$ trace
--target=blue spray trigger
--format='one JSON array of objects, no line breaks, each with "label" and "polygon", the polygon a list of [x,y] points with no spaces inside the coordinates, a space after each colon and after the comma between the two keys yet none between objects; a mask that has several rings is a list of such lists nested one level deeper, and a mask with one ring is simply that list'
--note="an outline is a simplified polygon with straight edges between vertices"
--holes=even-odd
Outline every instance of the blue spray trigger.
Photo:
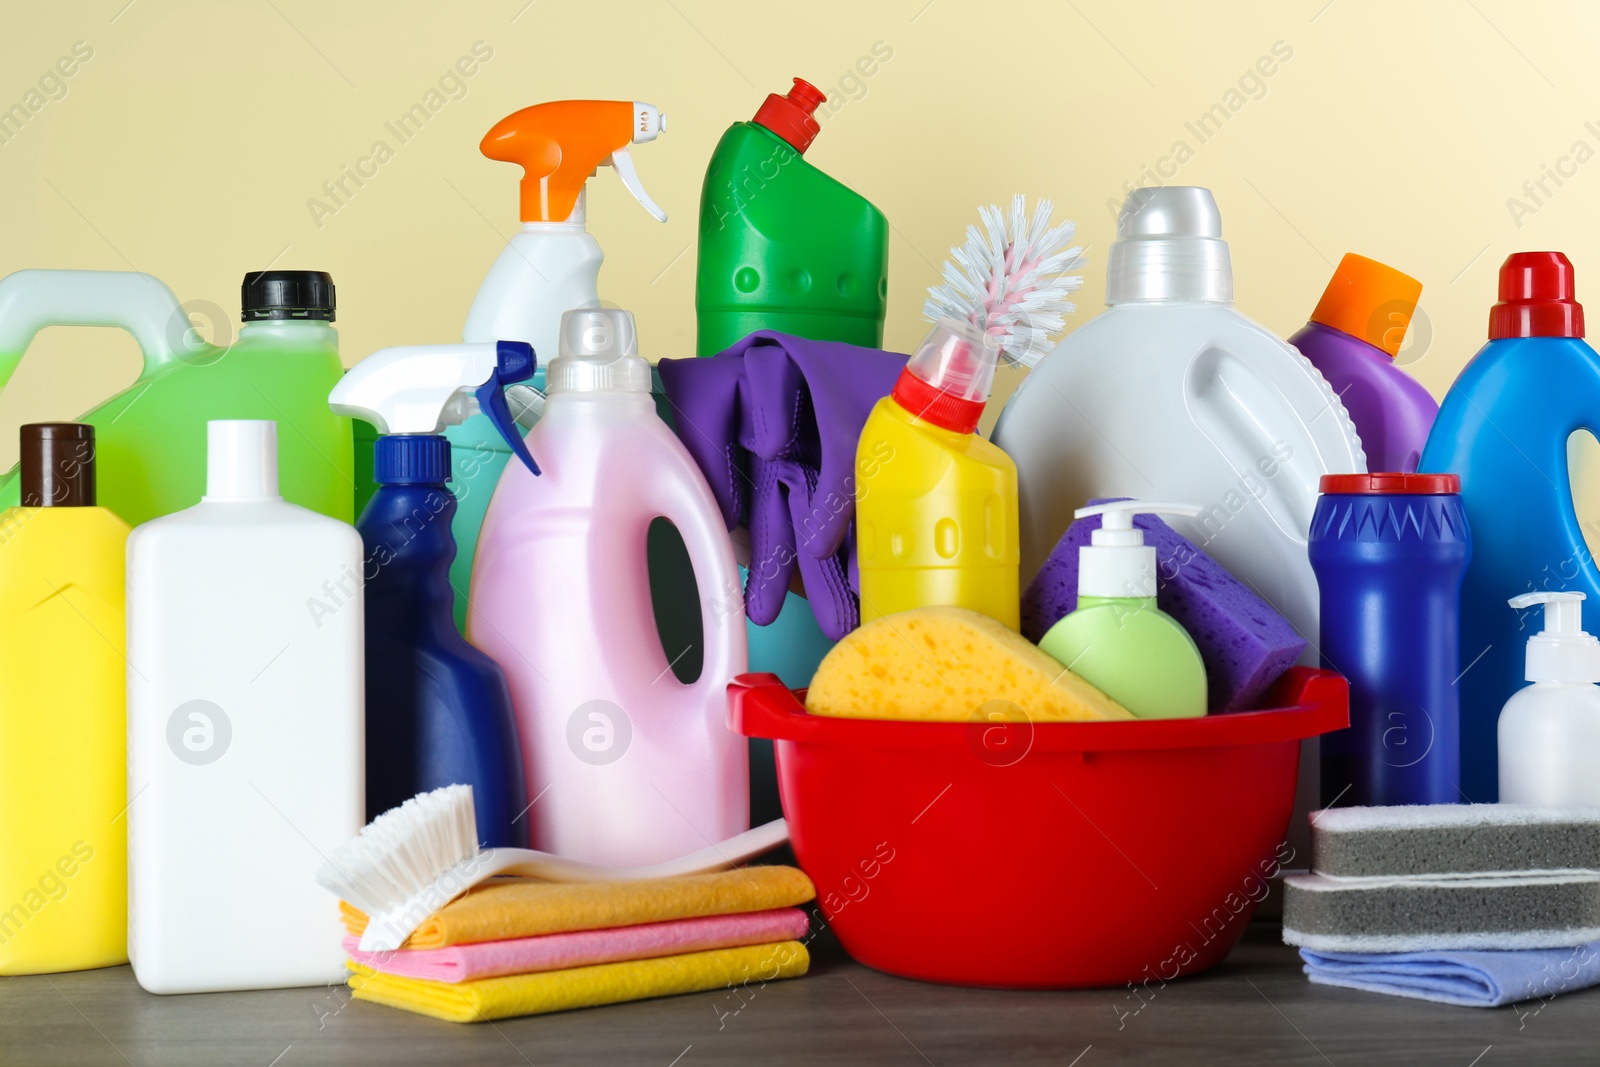
[{"label": "blue spray trigger", "polygon": [[536,356],[531,345],[525,342],[501,340],[497,342],[497,367],[490,375],[489,379],[476,389],[475,394],[480,409],[490,420],[505,441],[534,475],[540,475],[541,471],[528,450],[515,422],[510,414],[503,386],[531,380],[536,369]]},{"label": "blue spray trigger", "polygon": [[531,380],[534,376],[537,364],[537,357],[531,344],[521,341],[500,340],[496,342],[497,364],[497,373],[500,380],[504,385],[515,384]]}]

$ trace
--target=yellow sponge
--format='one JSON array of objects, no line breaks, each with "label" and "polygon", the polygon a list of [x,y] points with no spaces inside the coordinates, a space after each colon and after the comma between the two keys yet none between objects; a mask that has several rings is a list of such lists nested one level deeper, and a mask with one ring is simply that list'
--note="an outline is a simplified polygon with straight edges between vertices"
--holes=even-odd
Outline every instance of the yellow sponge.
[{"label": "yellow sponge", "polygon": [[999,716],[1014,720],[1018,709],[1032,721],[1079,721],[1131,719],[1131,714],[1027,640],[990,617],[959,607],[926,607],[897,613],[868,622],[841,640],[822,661],[810,685],[805,705],[811,714],[856,718],[961,721]]}]

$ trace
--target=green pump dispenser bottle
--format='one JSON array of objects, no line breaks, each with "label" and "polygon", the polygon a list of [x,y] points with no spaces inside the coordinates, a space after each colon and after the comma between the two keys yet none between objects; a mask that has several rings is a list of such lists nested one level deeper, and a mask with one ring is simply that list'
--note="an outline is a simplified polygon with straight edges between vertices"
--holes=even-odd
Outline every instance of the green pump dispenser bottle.
[{"label": "green pump dispenser bottle", "polygon": [[1135,514],[1156,512],[1189,516],[1199,515],[1201,509],[1192,505],[1139,502],[1128,500],[1077,509],[1075,518],[1102,515],[1102,527],[1092,533],[1091,544],[1080,549],[1078,607],[1048,630],[1039,647],[1140,719],[1195,717],[1206,714],[1207,685],[1204,665],[1196,644],[1181,624],[1157,607],[1156,551],[1143,543],[1143,532],[1132,525]]}]

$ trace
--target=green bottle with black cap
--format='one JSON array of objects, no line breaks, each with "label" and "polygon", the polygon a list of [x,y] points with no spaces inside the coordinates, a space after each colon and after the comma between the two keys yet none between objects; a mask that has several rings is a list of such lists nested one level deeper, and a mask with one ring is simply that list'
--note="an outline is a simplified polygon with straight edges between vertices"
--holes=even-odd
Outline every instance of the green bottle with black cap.
[{"label": "green bottle with black cap", "polygon": [[[327,272],[274,269],[246,274],[242,287],[242,325],[234,342],[225,349],[200,342],[191,335],[173,342],[156,330],[154,341],[135,332],[146,357],[143,373],[131,387],[81,417],[96,430],[98,468],[103,489],[99,502],[133,525],[198,504],[206,488],[207,422],[214,420],[270,420],[278,423],[280,490],[285,500],[349,523],[353,520],[353,452],[351,420],[331,412],[326,399],[343,374],[337,346],[335,287]],[[53,322],[96,324],[126,322],[119,309],[146,298],[152,286],[172,297],[159,282],[144,275],[73,271],[28,271],[19,300],[0,300],[0,338],[20,331],[5,320],[17,309],[42,306],[70,308],[71,317],[53,316]],[[0,507],[18,504],[18,481],[14,471],[0,488]],[[103,293],[106,309],[95,308],[95,293]],[[18,290],[14,275],[3,284]],[[114,283],[129,280],[121,292]]]}]

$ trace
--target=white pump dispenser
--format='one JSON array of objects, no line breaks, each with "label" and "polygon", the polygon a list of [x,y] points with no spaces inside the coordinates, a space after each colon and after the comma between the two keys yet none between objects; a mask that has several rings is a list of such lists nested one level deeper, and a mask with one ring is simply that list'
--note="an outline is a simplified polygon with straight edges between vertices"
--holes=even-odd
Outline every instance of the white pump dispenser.
[{"label": "white pump dispenser", "polygon": [[1576,683],[1600,683],[1600,641],[1582,629],[1582,603],[1585,598],[1584,592],[1544,592],[1526,594],[1510,599],[1509,604],[1513,609],[1522,610],[1538,604],[1544,604],[1544,629],[1528,640],[1525,677],[1529,682]]},{"label": "white pump dispenser", "polygon": [[1510,607],[1520,610],[1544,604],[1544,629],[1528,639],[1525,677],[1532,684],[1515,693],[1502,709],[1498,725],[1500,802],[1548,805],[1600,805],[1600,714],[1600,646],[1600,641],[1582,629],[1583,592],[1534,592],[1510,599]]},{"label": "white pump dispenser", "polygon": [[1079,596],[1116,597],[1153,597],[1157,595],[1156,549],[1144,543],[1143,532],[1132,524],[1136,515],[1161,513],[1192,517],[1199,515],[1203,509],[1196,505],[1128,500],[1079,508],[1073,514],[1078,519],[1099,515],[1103,524],[1091,533],[1091,544],[1080,549],[1078,587]]}]

